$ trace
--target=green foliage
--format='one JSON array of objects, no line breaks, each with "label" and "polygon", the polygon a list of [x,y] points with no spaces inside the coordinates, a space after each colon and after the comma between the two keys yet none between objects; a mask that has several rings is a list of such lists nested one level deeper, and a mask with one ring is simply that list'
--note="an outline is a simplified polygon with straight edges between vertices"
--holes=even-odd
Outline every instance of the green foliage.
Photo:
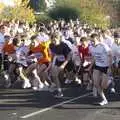
[{"label": "green foliage", "polygon": [[54,10],[49,11],[49,15],[51,18],[59,20],[57,19],[63,19],[67,20],[71,19],[75,20],[75,19],[79,18],[79,11],[76,9],[72,7],[68,6],[60,6],[53,9]]},{"label": "green foliage", "polygon": [[0,15],[0,19],[5,20],[10,20],[14,19],[17,20],[15,19],[22,21],[26,21],[30,23],[36,22],[35,21],[34,11],[33,10],[29,8],[28,4],[28,0],[24,0],[24,2],[22,2],[22,3],[18,5],[16,4],[17,5],[13,7],[9,6],[5,6],[3,10],[2,10]]},{"label": "green foliage", "polygon": [[17,6],[12,9],[13,18],[16,19],[20,20],[21,21],[26,21],[30,23],[31,23],[35,22],[35,18],[34,13],[32,9],[29,9],[29,7],[19,6],[20,7]]},{"label": "green foliage", "polygon": [[3,5],[5,4],[0,3],[0,13],[1,13],[5,6]]},{"label": "green foliage", "polygon": [[0,16],[0,20],[11,20],[13,18],[12,13],[12,8],[10,7],[4,7],[2,11],[1,12]]},{"label": "green foliage", "polygon": [[110,23],[109,19],[107,19],[105,14],[103,13],[98,9],[91,9],[91,10],[88,8],[83,8],[81,11],[80,18],[81,20],[86,22],[91,25],[92,25],[96,24],[98,27],[103,28],[107,28],[110,24]]},{"label": "green foliage", "polygon": [[97,24],[96,25],[99,27],[105,28],[109,26],[110,24],[110,20],[105,18],[107,17],[105,16],[108,16],[105,12],[104,6],[100,5],[95,1],[97,0],[73,0],[75,1],[71,0],[55,0],[57,1],[56,4],[56,8],[51,11],[53,12],[49,14],[52,18],[56,19],[57,18],[61,18],[61,16],[66,19],[66,15],[68,19],[69,18],[74,18],[79,17],[81,20],[82,21],[86,22],[91,25]]},{"label": "green foliage", "polygon": [[115,0],[117,1],[111,1],[112,7],[113,5],[114,11],[117,13],[112,15],[115,15],[113,16],[114,18],[113,25],[118,26],[120,26],[120,0]]},{"label": "green foliage", "polygon": [[46,9],[45,3],[44,0],[40,0],[39,3],[39,10],[41,11],[45,11]]},{"label": "green foliage", "polygon": [[50,17],[49,16],[47,13],[42,13],[44,14],[36,15],[36,21],[45,23],[51,21],[53,19]]}]

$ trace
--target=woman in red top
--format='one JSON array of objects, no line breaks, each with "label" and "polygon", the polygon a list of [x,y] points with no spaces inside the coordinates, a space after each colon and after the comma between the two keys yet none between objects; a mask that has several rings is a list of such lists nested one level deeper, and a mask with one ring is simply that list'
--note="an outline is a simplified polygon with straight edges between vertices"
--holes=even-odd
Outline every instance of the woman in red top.
[{"label": "woman in red top", "polygon": [[82,65],[81,70],[82,68],[81,73],[83,82],[83,86],[84,84],[86,86],[87,84],[89,88],[89,83],[91,82],[90,79],[90,72],[86,69],[88,69],[91,63],[91,55],[89,51],[89,42],[87,38],[86,37],[82,37],[80,41],[82,43],[80,44],[82,45],[78,46],[80,57],[81,57]]}]

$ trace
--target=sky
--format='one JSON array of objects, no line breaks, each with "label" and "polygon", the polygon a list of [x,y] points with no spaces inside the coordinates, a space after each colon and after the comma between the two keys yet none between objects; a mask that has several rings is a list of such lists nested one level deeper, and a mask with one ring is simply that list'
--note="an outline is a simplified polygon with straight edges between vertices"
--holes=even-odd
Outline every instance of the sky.
[{"label": "sky", "polygon": [[0,2],[4,3],[5,5],[9,5],[13,6],[14,5],[14,1],[13,3],[14,0],[0,0]]}]

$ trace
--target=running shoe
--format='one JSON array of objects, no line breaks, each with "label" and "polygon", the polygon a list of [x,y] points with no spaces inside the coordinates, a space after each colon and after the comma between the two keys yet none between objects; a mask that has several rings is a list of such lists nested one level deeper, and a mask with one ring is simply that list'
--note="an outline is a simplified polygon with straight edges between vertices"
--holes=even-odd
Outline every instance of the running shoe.
[{"label": "running shoe", "polygon": [[57,89],[55,84],[53,82],[49,87],[49,92],[53,92]]},{"label": "running shoe", "polygon": [[38,87],[32,87],[33,90],[36,91],[38,90]]},{"label": "running shoe", "polygon": [[77,76],[75,79],[75,82],[80,85],[82,82]]},{"label": "running shoe", "polygon": [[72,80],[66,79],[65,82],[65,84],[71,84]]},{"label": "running shoe", "polygon": [[25,81],[23,86],[24,90],[26,88],[30,88],[31,86],[31,85],[29,81]]},{"label": "running shoe", "polygon": [[106,100],[104,100],[99,103],[100,106],[104,106],[104,105],[108,104],[108,101]]},{"label": "running shoe", "polygon": [[116,92],[115,88],[111,88],[110,91],[112,93],[116,93]]},{"label": "running shoe", "polygon": [[55,96],[55,98],[62,98],[63,97],[63,93],[62,92],[58,92]]}]

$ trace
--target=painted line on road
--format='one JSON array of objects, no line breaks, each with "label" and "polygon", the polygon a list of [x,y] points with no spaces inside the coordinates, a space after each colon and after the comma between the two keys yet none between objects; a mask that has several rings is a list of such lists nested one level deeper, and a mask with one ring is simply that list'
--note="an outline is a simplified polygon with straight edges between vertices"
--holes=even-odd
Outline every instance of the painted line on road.
[{"label": "painted line on road", "polygon": [[25,119],[31,117],[32,117],[39,114],[50,110],[56,107],[60,106],[64,104],[69,103],[73,101],[78,100],[78,99],[86,97],[92,94],[92,92],[85,94],[81,96],[76,97],[72,99],[70,99],[66,101],[62,102],[58,104],[53,105],[49,107],[43,109],[29,114],[22,116],[19,118]]}]

